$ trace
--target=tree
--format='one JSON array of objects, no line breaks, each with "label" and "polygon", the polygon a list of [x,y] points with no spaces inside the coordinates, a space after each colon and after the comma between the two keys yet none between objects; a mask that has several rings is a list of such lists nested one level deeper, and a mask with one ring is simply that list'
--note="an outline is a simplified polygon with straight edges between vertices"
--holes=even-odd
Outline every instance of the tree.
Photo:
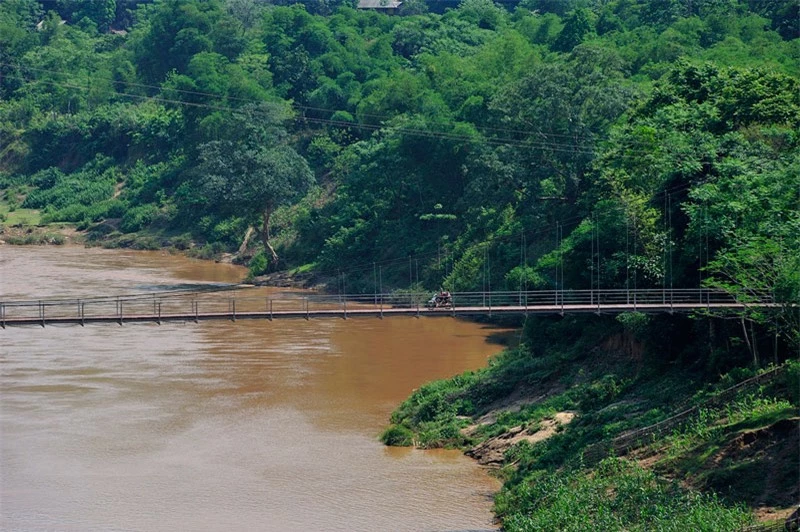
[{"label": "tree", "polygon": [[594,30],[591,13],[589,10],[581,8],[574,11],[566,18],[564,27],[560,33],[553,46],[556,51],[569,52],[576,46],[582,43]]},{"label": "tree", "polygon": [[88,18],[97,25],[98,29],[102,32],[106,32],[114,21],[116,16],[117,3],[116,0],[93,0],[89,1],[67,0],[60,0],[57,5],[60,14],[67,20],[72,23],[78,22],[84,18]]},{"label": "tree", "polygon": [[224,128],[225,139],[205,143],[199,147],[199,161],[196,171],[200,187],[211,204],[221,210],[246,216],[252,220],[261,216],[262,224],[261,236],[265,249],[270,253],[273,263],[278,263],[278,256],[270,242],[270,219],[276,208],[301,198],[315,180],[307,162],[289,145],[287,133],[282,124],[291,114],[285,105],[273,104],[247,105],[230,118]]}]

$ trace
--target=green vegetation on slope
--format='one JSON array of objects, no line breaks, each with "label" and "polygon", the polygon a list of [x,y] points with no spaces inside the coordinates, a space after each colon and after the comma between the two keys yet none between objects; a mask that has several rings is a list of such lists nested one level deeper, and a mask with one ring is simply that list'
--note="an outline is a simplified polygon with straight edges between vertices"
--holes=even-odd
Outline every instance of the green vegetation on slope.
[{"label": "green vegetation on slope", "polygon": [[[496,498],[496,510],[507,530],[578,530],[586,527],[616,530],[732,530],[752,523],[757,507],[790,508],[800,496],[800,459],[796,453],[800,440],[800,365],[795,359],[766,372],[745,368],[747,349],[729,344],[735,330],[723,320],[698,319],[694,333],[664,317],[632,332],[629,318],[531,318],[525,329],[526,343],[495,358],[487,368],[422,386],[392,414],[392,425],[381,436],[386,444],[462,448],[481,462],[496,466],[505,486]],[[660,336],[669,326],[680,332],[667,346]],[[578,337],[563,338],[570,331],[582,331]],[[707,336],[714,328],[717,341]],[[501,453],[489,456],[486,449]]]},{"label": "green vegetation on slope", "polygon": [[[719,500],[676,489],[624,462],[609,462],[606,478],[579,468],[582,452],[617,435],[666,418],[725,376],[749,372],[790,359],[800,346],[800,36],[798,3],[754,0],[523,0],[515,4],[468,0],[453,4],[409,0],[397,17],[366,11],[339,0],[267,3],[254,0],[112,0],[95,2],[6,0],[0,3],[0,211],[4,225],[72,223],[92,243],[148,249],[171,246],[205,258],[236,252],[255,274],[293,268],[331,279],[349,292],[416,289],[483,290],[710,287],[726,290],[745,303],[769,293],[779,305],[725,316],[655,317],[627,313],[617,321],[601,317],[527,321],[524,344],[494,360],[488,369],[424,387],[399,409],[386,439],[393,443],[463,446],[500,436],[517,427],[550,427],[558,412],[578,412],[576,419],[545,441],[517,446],[498,507],[508,522],[531,528],[549,509],[514,491],[539,470],[561,475],[552,490],[571,486],[587,496],[608,489],[608,478],[637,484],[672,515],[688,505],[713,513]],[[654,446],[658,478],[692,473],[691,488],[717,491],[725,503],[741,491],[730,478],[751,478],[758,463],[725,447],[747,429],[783,441],[793,436],[776,425],[734,425],[718,410],[709,411],[707,436],[673,434],[679,455],[666,456]],[[765,419],[780,423],[796,396],[755,394],[752,409],[766,408]],[[536,399],[477,428],[461,429],[516,393]],[[638,517],[618,507],[630,527],[662,527],[657,510]],[[642,344],[621,362],[597,353]],[[28,232],[4,241],[54,241]],[[590,506],[605,517],[611,506]]]}]

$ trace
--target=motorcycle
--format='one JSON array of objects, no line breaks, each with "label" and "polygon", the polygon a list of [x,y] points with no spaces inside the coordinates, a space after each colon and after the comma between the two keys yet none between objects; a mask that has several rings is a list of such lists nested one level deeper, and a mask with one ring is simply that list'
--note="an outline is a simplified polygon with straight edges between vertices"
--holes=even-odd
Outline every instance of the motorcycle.
[{"label": "motorcycle", "polygon": [[453,308],[453,301],[452,296],[449,292],[443,291],[434,294],[426,303],[426,308],[430,309],[441,308]]}]

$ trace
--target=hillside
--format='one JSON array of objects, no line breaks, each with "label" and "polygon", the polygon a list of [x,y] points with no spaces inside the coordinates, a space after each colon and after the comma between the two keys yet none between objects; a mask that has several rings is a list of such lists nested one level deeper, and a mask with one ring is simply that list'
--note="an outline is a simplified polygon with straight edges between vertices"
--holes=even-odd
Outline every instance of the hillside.
[{"label": "hillside", "polygon": [[[59,243],[77,238],[91,245],[145,249],[172,248],[205,259],[226,255],[249,265],[252,275],[293,272],[326,280],[331,291],[355,293],[445,289],[452,291],[712,288],[726,291],[745,304],[767,294],[777,305],[725,314],[699,313],[690,317],[627,315],[526,319],[520,343],[481,372],[424,388],[397,411],[387,442],[475,447],[481,444],[508,481],[496,504],[508,529],[536,529],[553,507],[583,504],[586,512],[636,527],[665,526],[678,514],[701,520],[716,514],[727,528],[746,525],[760,505],[783,511],[799,498],[787,487],[798,478],[781,474],[776,463],[791,462],[797,411],[796,364],[777,382],[730,397],[729,407],[703,403],[718,391],[800,356],[800,10],[793,0],[550,0],[433,2],[410,0],[392,16],[336,0],[270,3],[259,0],[4,0],[0,9],[0,238],[9,243]],[[580,454],[696,406],[695,416],[615,459],[581,464]],[[591,506],[596,493],[612,493],[629,485],[653,497],[653,515],[634,517],[629,506]],[[566,492],[585,493],[584,503],[560,498]],[[745,487],[735,479],[761,479]]]},{"label": "hillside", "polygon": [[[506,482],[496,498],[496,510],[506,530],[738,530],[760,523],[775,523],[780,530],[800,497],[800,421],[797,414],[800,403],[800,367],[796,359],[758,371],[729,360],[727,373],[702,353],[712,347],[721,356],[720,347],[706,346],[708,330],[722,325],[718,321],[697,318],[693,327],[675,327],[674,319],[639,316],[651,322],[647,328],[631,328],[625,319],[607,317],[531,319],[525,325],[522,344],[494,359],[488,368],[423,386],[398,408],[382,438],[387,444],[461,448]],[[677,333],[667,345],[657,335],[667,328]],[[727,336],[731,331],[718,330],[714,333]]]}]

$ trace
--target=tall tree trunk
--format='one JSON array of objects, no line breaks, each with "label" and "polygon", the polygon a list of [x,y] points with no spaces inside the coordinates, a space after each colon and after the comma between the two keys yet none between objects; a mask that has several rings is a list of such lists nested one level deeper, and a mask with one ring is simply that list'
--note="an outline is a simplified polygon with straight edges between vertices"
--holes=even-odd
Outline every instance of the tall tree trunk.
[{"label": "tall tree trunk", "polygon": [[266,251],[270,253],[273,264],[277,264],[279,259],[277,254],[272,246],[270,242],[270,219],[272,212],[272,208],[265,208],[263,215],[262,240]]},{"label": "tall tree trunk", "polygon": [[749,350],[753,357],[754,365],[757,369],[758,365],[758,361],[757,354],[752,344],[748,335],[745,318],[741,315],[741,323],[743,330],[744,338]]},{"label": "tall tree trunk", "polygon": [[236,254],[240,256],[245,252],[247,248],[254,231],[253,226],[248,226],[245,236]]}]

